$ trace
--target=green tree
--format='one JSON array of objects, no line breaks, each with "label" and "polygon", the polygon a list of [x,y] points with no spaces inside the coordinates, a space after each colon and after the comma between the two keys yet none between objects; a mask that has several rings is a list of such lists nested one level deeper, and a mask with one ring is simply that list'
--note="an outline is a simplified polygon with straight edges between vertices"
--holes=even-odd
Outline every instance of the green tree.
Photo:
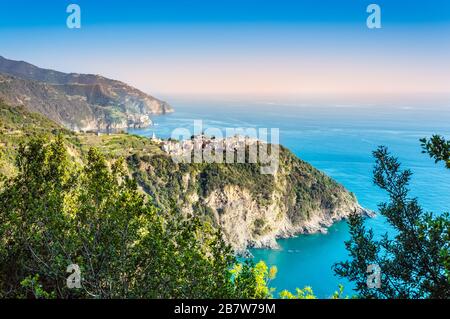
[{"label": "green tree", "polygon": [[[0,297],[9,298],[228,298],[236,297],[255,298],[269,297],[267,269],[262,265],[246,264],[238,275],[233,269],[239,267],[230,247],[223,240],[220,231],[196,217],[180,215],[177,211],[163,212],[153,205],[153,201],[139,190],[135,181],[129,177],[123,159],[110,164],[96,149],[90,149],[84,164],[80,164],[69,157],[65,144],[64,138],[60,136],[54,141],[36,139],[19,148],[17,163],[18,175],[6,180],[0,192]],[[79,265],[81,272],[81,289],[68,289],[66,268],[71,264]]]},{"label": "green tree", "polygon": [[[314,293],[312,287],[308,286],[307,286],[302,289],[296,287],[295,294],[287,290],[284,290],[279,293],[279,297],[282,299],[317,299],[317,297]],[[338,290],[333,293],[330,297],[330,299],[348,299],[349,297],[344,295],[344,286],[340,284],[338,287]]]},{"label": "green tree", "polygon": [[317,299],[311,287],[308,286],[302,289],[298,288],[296,288],[295,294],[294,294],[287,290],[284,290],[279,294],[281,299]]},{"label": "green tree", "polygon": [[269,268],[262,260],[255,265],[252,261],[248,260],[242,264],[236,264],[233,268],[231,272],[233,276],[232,280],[235,288],[235,292],[234,296],[237,298],[248,299],[261,299],[272,298],[274,289],[269,287],[269,282],[276,277],[277,269],[275,266]]},{"label": "green tree", "polygon": [[423,153],[429,153],[430,157],[434,158],[436,163],[440,161],[445,161],[446,167],[450,169],[450,141],[446,141],[444,137],[437,135],[433,135],[431,139],[424,138],[420,140],[422,144],[423,149]]},{"label": "green tree", "polygon": [[[436,163],[443,161],[448,169],[450,169],[450,142],[443,137],[439,135],[434,135],[429,139],[424,138],[420,140],[422,144],[423,149],[423,153],[428,153],[432,159],[433,157]],[[448,249],[443,248],[441,252],[444,262],[446,268],[447,276],[450,282],[450,254]],[[444,237],[447,242],[450,242],[450,231],[448,226],[446,234],[445,233]],[[433,227],[437,227],[439,226],[434,224]]]},{"label": "green tree", "polygon": [[[346,244],[351,260],[335,264],[334,268],[337,275],[348,278],[356,284],[356,290],[361,298],[450,298],[449,267],[449,238],[450,220],[448,212],[437,216],[423,211],[416,198],[409,198],[409,183],[412,173],[408,170],[402,170],[400,164],[396,158],[390,155],[385,147],[381,147],[373,153],[376,160],[374,172],[374,183],[389,194],[389,202],[380,204],[379,211],[396,231],[394,239],[390,239],[386,233],[380,240],[374,240],[373,231],[365,229],[363,217],[354,214],[349,218],[350,234],[350,240]],[[425,151],[437,160],[448,160],[448,142],[441,138],[433,137],[431,141],[422,140]],[[368,268],[371,263],[379,266],[381,270],[381,288],[369,288],[367,284]]]}]

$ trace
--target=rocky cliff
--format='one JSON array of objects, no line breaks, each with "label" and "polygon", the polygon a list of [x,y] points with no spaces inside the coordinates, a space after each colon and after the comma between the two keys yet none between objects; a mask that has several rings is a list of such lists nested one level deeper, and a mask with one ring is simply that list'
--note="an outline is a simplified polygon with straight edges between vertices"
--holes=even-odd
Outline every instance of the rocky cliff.
[{"label": "rocky cliff", "polygon": [[173,112],[171,106],[164,102],[142,92],[122,82],[91,74],[62,73],[57,71],[39,68],[26,62],[9,60],[0,56],[0,98],[11,105],[24,105],[31,111],[40,113],[70,129],[82,131],[93,130],[123,129],[131,127],[145,127],[151,125],[151,115]]},{"label": "rocky cliff", "polygon": [[343,186],[294,155],[288,150],[281,147],[279,171],[274,175],[262,175],[257,164],[206,164],[176,164],[166,155],[133,155],[128,161],[135,177],[146,192],[153,196],[158,205],[164,208],[179,207],[183,214],[201,214],[205,219],[222,228],[226,239],[237,252],[245,252],[248,247],[278,248],[276,239],[290,237],[304,233],[326,232],[327,227],[344,218],[354,211],[364,215],[372,215],[370,211],[363,209],[358,203],[354,195],[346,190]]}]

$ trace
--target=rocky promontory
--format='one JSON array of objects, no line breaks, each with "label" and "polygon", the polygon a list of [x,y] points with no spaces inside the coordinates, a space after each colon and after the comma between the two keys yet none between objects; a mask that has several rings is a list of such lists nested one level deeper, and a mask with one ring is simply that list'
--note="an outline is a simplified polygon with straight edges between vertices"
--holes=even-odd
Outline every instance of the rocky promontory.
[{"label": "rocky promontory", "polygon": [[[306,233],[326,232],[328,227],[335,222],[346,218],[353,212],[371,217],[372,212],[360,206],[355,196],[334,180],[297,157],[287,149],[280,145],[279,168],[274,175],[260,174],[260,163],[174,163],[169,155],[165,152],[155,155],[133,155],[128,162],[133,175],[145,191],[151,195],[160,207],[168,209],[173,206],[179,207],[183,215],[199,214],[216,226],[221,227],[227,241],[238,253],[246,252],[247,248],[278,248],[276,239],[290,237]],[[164,151],[165,141],[158,143]]]},{"label": "rocky promontory", "polygon": [[131,128],[140,128],[152,125],[151,116],[155,114],[164,114],[174,111],[170,105],[122,82],[109,79],[99,75],[71,73],[66,73],[40,68],[25,62],[9,60],[0,56],[0,99],[10,105],[23,105],[31,111],[39,113],[71,130],[78,131],[104,131]]}]

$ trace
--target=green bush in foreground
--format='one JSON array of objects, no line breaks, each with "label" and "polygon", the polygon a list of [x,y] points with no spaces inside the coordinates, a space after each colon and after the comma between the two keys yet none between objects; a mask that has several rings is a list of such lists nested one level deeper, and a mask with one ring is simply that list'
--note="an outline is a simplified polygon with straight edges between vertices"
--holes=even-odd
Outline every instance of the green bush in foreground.
[{"label": "green bush in foreground", "polygon": [[[230,249],[223,240],[219,231],[194,217],[185,219],[176,213],[162,212],[155,208],[147,196],[139,192],[136,183],[128,177],[121,159],[110,165],[99,151],[91,148],[84,165],[73,163],[67,153],[63,138],[59,137],[56,141],[38,139],[21,146],[17,158],[17,175],[6,180],[0,191],[0,298],[267,298],[272,295],[267,285],[270,273],[265,263],[238,265]],[[68,289],[66,268],[71,264],[79,264],[82,280],[80,289]]]}]

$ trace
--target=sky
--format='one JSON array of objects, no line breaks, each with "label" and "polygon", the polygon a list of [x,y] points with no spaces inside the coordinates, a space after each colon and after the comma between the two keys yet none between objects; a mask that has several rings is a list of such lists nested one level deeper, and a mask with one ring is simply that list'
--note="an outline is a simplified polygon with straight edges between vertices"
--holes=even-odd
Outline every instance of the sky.
[{"label": "sky", "polygon": [[[33,64],[66,72],[95,73],[126,82],[152,95],[223,95],[328,97],[344,96],[351,100],[398,98],[429,96],[450,97],[450,1],[446,0],[296,0],[155,0],[145,1],[93,0],[50,1],[0,0],[0,55],[15,60],[24,60]],[[81,7],[81,29],[68,29],[66,7],[73,2]],[[381,29],[368,29],[366,7],[373,2],[381,7]]]}]

